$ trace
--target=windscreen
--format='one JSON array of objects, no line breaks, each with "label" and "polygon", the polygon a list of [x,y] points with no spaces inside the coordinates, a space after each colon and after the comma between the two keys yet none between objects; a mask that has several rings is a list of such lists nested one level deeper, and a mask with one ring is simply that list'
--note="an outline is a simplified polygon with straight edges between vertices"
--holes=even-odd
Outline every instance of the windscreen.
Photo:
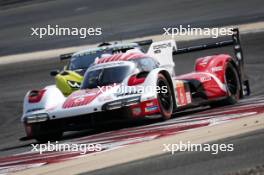
[{"label": "windscreen", "polygon": [[87,68],[89,68],[94,62],[96,58],[101,58],[103,54],[108,54],[123,53],[127,51],[128,50],[136,48],[134,47],[112,47],[114,48],[110,48],[99,50],[84,54],[84,55],[73,56],[68,66],[69,71],[70,70],[73,70],[77,72],[83,76]]},{"label": "windscreen", "polygon": [[74,70],[83,69],[85,73],[85,71],[92,63],[94,63],[95,59],[98,57],[100,58],[102,54],[106,53],[105,52],[99,51],[97,52],[91,53],[80,56],[73,56],[70,62],[69,66],[69,70]]},{"label": "windscreen", "polygon": [[116,83],[120,83],[130,74],[131,70],[129,66],[118,66],[116,67],[112,67],[99,69],[86,72],[83,83],[82,84],[81,89],[90,89],[99,87],[109,85]]}]

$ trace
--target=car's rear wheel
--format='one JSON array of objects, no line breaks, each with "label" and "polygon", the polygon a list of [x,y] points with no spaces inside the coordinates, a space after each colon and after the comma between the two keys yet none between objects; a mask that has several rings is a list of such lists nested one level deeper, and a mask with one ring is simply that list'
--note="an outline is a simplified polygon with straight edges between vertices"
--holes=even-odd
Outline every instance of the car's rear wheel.
[{"label": "car's rear wheel", "polygon": [[240,79],[238,73],[235,67],[229,62],[230,63],[227,63],[225,70],[225,82],[227,90],[228,96],[223,100],[216,102],[211,105],[213,107],[223,106],[226,105],[231,105],[237,103],[238,99],[239,101],[241,88]]},{"label": "car's rear wheel", "polygon": [[167,120],[171,118],[173,110],[173,98],[171,89],[167,80],[162,74],[159,74],[158,77],[157,83],[157,87],[159,87],[159,91],[157,93],[157,97],[159,105],[161,115],[163,120]]}]

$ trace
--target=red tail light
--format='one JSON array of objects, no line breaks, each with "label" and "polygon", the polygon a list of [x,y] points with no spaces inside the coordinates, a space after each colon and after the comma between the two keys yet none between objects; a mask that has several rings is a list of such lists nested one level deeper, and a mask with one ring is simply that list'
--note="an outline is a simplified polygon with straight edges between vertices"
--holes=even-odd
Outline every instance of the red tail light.
[{"label": "red tail light", "polygon": [[46,90],[44,89],[40,90],[34,90],[30,91],[28,101],[30,103],[35,103],[39,102],[42,98]]},{"label": "red tail light", "polygon": [[130,77],[128,81],[128,86],[131,86],[140,84],[144,82],[145,81],[145,77],[139,78],[136,77],[136,75],[134,75]]}]

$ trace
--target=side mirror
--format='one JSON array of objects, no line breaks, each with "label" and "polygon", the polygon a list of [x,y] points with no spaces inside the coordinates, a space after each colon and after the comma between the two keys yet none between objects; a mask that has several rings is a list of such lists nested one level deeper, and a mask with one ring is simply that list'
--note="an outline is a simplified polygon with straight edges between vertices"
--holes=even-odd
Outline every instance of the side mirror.
[{"label": "side mirror", "polygon": [[55,75],[59,74],[60,71],[58,70],[52,70],[50,73],[51,76],[57,76]]}]

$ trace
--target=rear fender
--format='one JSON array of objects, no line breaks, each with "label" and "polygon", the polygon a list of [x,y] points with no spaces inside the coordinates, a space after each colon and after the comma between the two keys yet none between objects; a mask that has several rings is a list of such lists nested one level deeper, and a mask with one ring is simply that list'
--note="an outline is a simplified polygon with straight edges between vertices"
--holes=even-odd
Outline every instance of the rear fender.
[{"label": "rear fender", "polygon": [[198,72],[203,72],[210,73],[214,75],[223,83],[225,83],[225,77],[224,79],[225,71],[225,67],[228,62],[232,62],[232,58],[230,55],[224,54],[219,54],[221,55],[216,55],[208,56],[200,58],[197,59],[195,65],[195,71]]}]

